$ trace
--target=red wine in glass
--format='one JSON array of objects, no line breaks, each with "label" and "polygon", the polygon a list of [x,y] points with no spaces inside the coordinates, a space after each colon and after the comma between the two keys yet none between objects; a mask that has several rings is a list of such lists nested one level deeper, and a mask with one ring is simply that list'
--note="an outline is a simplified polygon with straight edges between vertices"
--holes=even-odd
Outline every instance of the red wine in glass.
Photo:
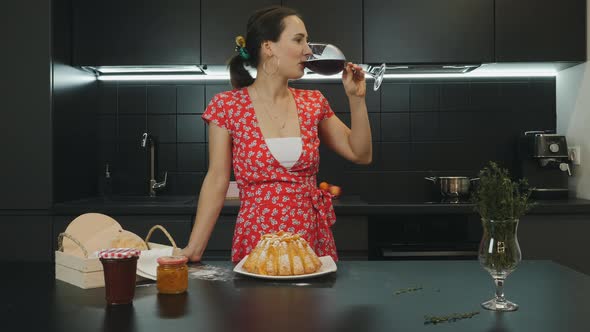
[{"label": "red wine in glass", "polygon": [[323,75],[333,75],[341,72],[344,68],[345,64],[345,60],[323,59],[313,59],[307,61],[303,63],[305,67],[316,73]]},{"label": "red wine in glass", "polygon": [[[305,67],[314,72],[321,75],[334,75],[342,72],[345,67],[346,60],[342,51],[332,44],[314,43],[308,43],[312,53],[303,64]],[[379,88],[386,68],[384,63],[379,66],[369,66],[365,72],[367,74],[375,79],[374,85],[373,87],[376,92]]]}]

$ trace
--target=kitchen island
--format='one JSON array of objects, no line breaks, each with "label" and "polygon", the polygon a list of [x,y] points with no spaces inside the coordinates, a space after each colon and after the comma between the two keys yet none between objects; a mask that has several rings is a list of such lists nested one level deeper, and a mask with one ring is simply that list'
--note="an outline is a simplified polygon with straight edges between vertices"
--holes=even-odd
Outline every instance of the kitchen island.
[{"label": "kitchen island", "polygon": [[[501,313],[491,312],[481,308],[479,304],[493,295],[493,281],[476,261],[343,261],[338,263],[338,272],[317,278],[288,281],[261,280],[234,274],[231,262],[213,262],[190,266],[198,271],[189,282],[189,292],[181,295],[158,295],[155,284],[151,282],[137,286],[133,305],[105,307],[103,288],[84,290],[60,281],[55,281],[51,266],[46,264],[16,264],[2,278],[2,300],[0,310],[3,331],[139,331],[402,331],[588,331],[590,277],[549,261],[523,261],[507,280],[505,291],[508,298],[521,306],[517,312]],[[470,312],[480,312],[471,318],[439,324],[425,324],[425,315],[438,316]]]}]

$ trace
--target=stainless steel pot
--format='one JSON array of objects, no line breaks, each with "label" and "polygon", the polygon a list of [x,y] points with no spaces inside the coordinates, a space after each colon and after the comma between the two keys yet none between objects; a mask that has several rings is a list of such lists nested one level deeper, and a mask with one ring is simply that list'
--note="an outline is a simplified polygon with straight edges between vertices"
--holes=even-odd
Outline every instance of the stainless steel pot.
[{"label": "stainless steel pot", "polygon": [[443,196],[448,197],[455,197],[464,196],[468,195],[471,187],[471,182],[479,180],[479,178],[471,178],[460,176],[445,176],[443,177],[425,177],[425,179],[434,183],[435,185],[438,181],[440,184],[440,191]]}]

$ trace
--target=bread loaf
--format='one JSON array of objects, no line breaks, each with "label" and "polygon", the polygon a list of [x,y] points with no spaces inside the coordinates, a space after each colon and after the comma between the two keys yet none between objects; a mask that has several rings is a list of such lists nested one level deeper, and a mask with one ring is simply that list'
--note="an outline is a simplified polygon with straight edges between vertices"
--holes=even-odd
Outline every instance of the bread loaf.
[{"label": "bread loaf", "polygon": [[140,250],[148,250],[147,246],[143,240],[137,235],[129,231],[125,230],[121,230],[117,236],[111,240],[110,248],[132,248]]}]

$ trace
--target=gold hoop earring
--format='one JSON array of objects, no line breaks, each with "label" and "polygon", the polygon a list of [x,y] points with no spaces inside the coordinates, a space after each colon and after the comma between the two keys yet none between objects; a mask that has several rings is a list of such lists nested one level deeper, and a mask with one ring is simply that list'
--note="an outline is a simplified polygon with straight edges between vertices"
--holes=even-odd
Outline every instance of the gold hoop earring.
[{"label": "gold hoop earring", "polygon": [[[276,57],[273,55],[270,59],[266,60],[263,64],[263,71],[264,71],[266,75],[271,76],[278,72],[279,67],[280,63],[280,59],[277,57]],[[271,61],[272,58],[276,58],[276,66],[275,70],[271,73],[268,72],[267,67],[266,67],[268,62]]]}]

